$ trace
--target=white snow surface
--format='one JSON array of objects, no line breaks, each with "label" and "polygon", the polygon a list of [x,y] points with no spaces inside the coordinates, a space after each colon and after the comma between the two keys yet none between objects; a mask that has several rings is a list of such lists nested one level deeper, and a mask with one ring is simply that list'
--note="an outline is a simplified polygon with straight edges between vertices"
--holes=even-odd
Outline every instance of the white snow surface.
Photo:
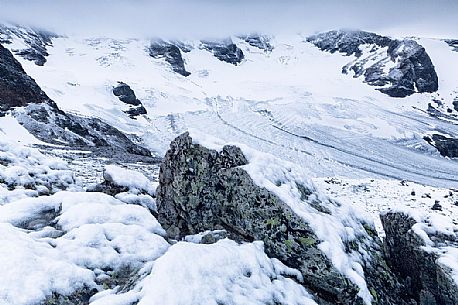
[{"label": "white snow surface", "polygon": [[[25,69],[63,111],[99,118],[125,132],[139,136],[145,145],[161,154],[166,150],[170,141],[184,131],[195,129],[229,142],[240,142],[305,167],[314,177],[343,176],[351,178],[392,178],[443,187],[451,186],[458,187],[458,164],[439,156],[438,152],[423,140],[423,136],[438,131],[452,135],[458,134],[456,119],[457,112],[453,110],[452,101],[458,94],[455,70],[450,65],[457,62],[458,56],[444,41],[420,38],[438,71],[440,82],[438,93],[417,94],[401,99],[388,97],[360,80],[341,73],[342,68],[357,58],[323,52],[305,40],[305,34],[271,36],[272,51],[266,52],[250,45],[238,37],[230,37],[244,53],[245,59],[237,66],[217,60],[211,52],[202,49],[199,41],[183,41],[192,51],[182,53],[186,69],[192,75],[184,77],[174,72],[164,58],[154,59],[148,55],[149,40],[135,38],[120,40],[107,38],[71,36],[54,38],[53,45],[48,47],[47,63],[41,67],[18,56]],[[130,85],[149,113],[133,120],[124,111],[129,108],[111,93],[118,80]],[[445,113],[448,107],[453,113],[446,118],[434,118],[425,113],[429,102]],[[6,46],[12,49],[25,45],[21,38],[13,36],[13,44]],[[384,65],[389,68],[396,63],[388,62]],[[442,101],[442,106],[436,105],[434,100]],[[365,49],[364,56],[371,56]]]},{"label": "white snow surface", "polygon": [[247,243],[240,245],[228,239],[209,245],[180,242],[170,247],[166,254],[156,260],[150,272],[139,285],[136,289],[127,293],[116,295],[110,294],[96,298],[91,305],[127,304],[133,300],[139,300],[139,305],[178,305],[201,304],[215,305],[220,304],[240,304],[259,305],[277,302],[294,305],[312,305],[316,304],[312,297],[304,288],[288,277],[295,277],[301,279],[300,273],[285,266],[277,260],[268,258],[264,253],[262,242]]},{"label": "white snow surface", "polygon": [[116,185],[126,187],[132,190],[145,191],[151,195],[155,195],[156,183],[153,184],[148,178],[141,173],[118,166],[114,165],[105,165],[104,176],[105,180],[112,182]]}]

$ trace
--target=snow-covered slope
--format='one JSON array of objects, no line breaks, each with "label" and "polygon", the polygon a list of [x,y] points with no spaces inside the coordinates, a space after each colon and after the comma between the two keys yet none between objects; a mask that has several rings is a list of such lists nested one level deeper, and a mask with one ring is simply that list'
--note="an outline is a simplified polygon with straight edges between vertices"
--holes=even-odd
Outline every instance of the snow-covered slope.
[{"label": "snow-covered slope", "polygon": [[[179,48],[188,77],[175,72],[170,60],[174,53],[169,50],[166,56],[150,56],[151,41],[142,39],[115,40],[108,38],[76,37],[55,37],[46,48],[46,63],[41,67],[17,54],[25,69],[60,108],[70,113],[99,118],[127,133],[138,135],[147,147],[162,154],[172,138],[186,130],[199,130],[222,139],[254,145],[262,150],[301,164],[316,176],[348,175],[354,178],[380,176],[442,186],[457,186],[458,163],[444,158],[423,137],[437,134],[455,137],[458,131],[455,124],[458,111],[453,108],[453,102],[456,97],[456,77],[448,65],[457,62],[458,54],[444,41],[429,39],[418,40],[430,56],[439,76],[439,92],[416,94],[400,99],[387,96],[357,78],[341,73],[342,68],[357,57],[338,53],[332,54],[321,51],[301,35],[270,37],[268,41],[269,48],[259,48],[262,44],[253,43],[267,40],[232,37],[232,41],[243,53],[243,59],[236,65],[221,60],[200,41],[167,42]],[[126,112],[130,107],[113,95],[112,90],[120,81],[129,84],[148,113],[132,119]],[[10,33],[6,46],[13,51],[29,48],[23,37]],[[432,108],[437,116],[430,116]],[[224,52],[232,51],[229,46]]]}]

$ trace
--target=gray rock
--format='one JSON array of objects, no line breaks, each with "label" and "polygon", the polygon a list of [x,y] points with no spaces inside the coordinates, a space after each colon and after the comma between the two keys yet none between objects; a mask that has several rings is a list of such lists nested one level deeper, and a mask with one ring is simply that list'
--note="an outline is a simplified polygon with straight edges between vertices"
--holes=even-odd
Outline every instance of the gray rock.
[{"label": "gray rock", "polygon": [[119,100],[127,104],[135,106],[139,106],[141,103],[136,97],[135,93],[134,92],[130,87],[130,86],[122,82],[118,82],[118,85],[112,89],[113,94],[119,98]]},{"label": "gray rock", "polygon": [[[408,293],[412,295],[419,305],[454,305],[458,304],[458,287],[445,267],[437,263],[437,254],[424,249],[425,243],[422,238],[415,233],[412,229],[416,222],[414,219],[405,214],[398,212],[391,212],[381,216],[383,226],[386,233],[384,244],[388,261],[390,265],[400,276],[404,281]],[[454,244],[458,248],[458,236],[454,238],[438,234],[429,238],[438,246],[442,244]]]},{"label": "gray rock", "polygon": [[[331,31],[307,37],[307,41],[312,43],[320,49],[331,53],[338,52],[342,53],[348,56],[354,55],[358,58],[343,68],[342,73],[354,72],[354,77],[358,77],[363,76],[366,83],[372,86],[380,87],[378,90],[392,97],[405,97],[415,93],[434,92],[438,90],[438,77],[430,58],[423,47],[413,40],[397,40],[371,33],[362,31]],[[361,50],[362,46],[369,47],[372,55],[368,57],[362,57],[363,54]],[[384,72],[387,63],[396,63],[396,66],[390,68],[388,73]],[[387,48],[386,54],[382,56],[375,53],[382,48]],[[370,61],[370,66],[366,66]]]},{"label": "gray rock", "polygon": [[438,134],[434,134],[430,137],[426,138],[426,141],[437,149],[441,155],[445,157],[456,158],[458,157],[458,139]]},{"label": "gray rock", "polygon": [[446,43],[451,47],[453,51],[458,52],[458,40],[456,39],[451,39],[449,40],[445,40]]},{"label": "gray rock", "polygon": [[270,52],[273,50],[273,46],[270,44],[270,40],[269,37],[263,35],[255,34],[248,34],[250,35],[241,36],[240,38],[247,42],[250,45],[260,49],[266,52]]},{"label": "gray rock", "polygon": [[154,58],[165,58],[166,62],[168,62],[171,66],[173,71],[185,77],[190,75],[191,73],[187,71],[185,67],[183,58],[182,57],[181,50],[188,51],[187,47],[183,44],[176,45],[171,43],[160,40],[151,43],[149,50],[149,55]]},{"label": "gray rock", "polygon": [[[288,266],[300,270],[304,278],[304,286],[313,293],[320,304],[362,304],[362,300],[357,296],[358,288],[335,268],[331,262],[318,247],[320,241],[308,224],[274,194],[256,185],[246,171],[239,166],[247,164],[247,160],[241,150],[234,146],[224,146],[221,152],[211,150],[193,143],[187,132],[172,142],[161,166],[157,192],[158,220],[171,238],[178,239],[208,230],[225,230],[229,238],[241,242],[246,241],[263,240],[265,247],[265,252],[270,256],[278,259]],[[367,235],[359,241],[347,245],[348,251],[362,247],[371,258],[364,267],[368,283],[375,300],[374,304],[407,304],[400,295],[401,286],[387,267],[382,256],[381,245],[374,230],[367,225]],[[311,194],[307,187],[301,187],[304,197]],[[322,210],[326,211],[325,203],[316,202],[317,206],[323,205]]]},{"label": "gray rock", "polygon": [[212,52],[213,54],[218,60],[226,62],[231,64],[236,65],[240,64],[244,58],[243,51],[234,44],[231,39],[227,39],[220,41],[202,41],[202,47],[206,50]]},{"label": "gray rock", "polygon": [[11,27],[0,25],[0,43],[11,44],[14,36],[21,38],[27,47],[22,49],[14,49],[13,52],[27,60],[32,61],[39,66],[43,66],[47,61],[46,57],[48,56],[47,48],[52,45],[52,39],[59,36],[55,34],[47,31],[22,27]]},{"label": "gray rock", "polygon": [[49,105],[53,108],[58,108],[55,104],[41,89],[31,77],[26,74],[21,65],[13,56],[9,50],[0,45],[0,117],[3,113],[16,107],[23,107],[33,103],[44,103]]}]

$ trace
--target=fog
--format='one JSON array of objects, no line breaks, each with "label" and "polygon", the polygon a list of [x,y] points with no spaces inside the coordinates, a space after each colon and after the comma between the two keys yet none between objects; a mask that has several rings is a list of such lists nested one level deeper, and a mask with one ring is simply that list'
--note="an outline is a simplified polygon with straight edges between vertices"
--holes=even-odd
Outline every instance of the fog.
[{"label": "fog", "polygon": [[215,37],[252,32],[261,32],[269,34],[294,33],[310,33],[339,28],[357,28],[397,36],[458,37],[458,0],[318,0],[314,1],[298,0],[176,0],[162,1],[128,0],[0,0],[0,22],[6,22],[32,26],[49,30],[61,34],[76,34],[90,36],[145,37],[165,37],[194,38]]}]

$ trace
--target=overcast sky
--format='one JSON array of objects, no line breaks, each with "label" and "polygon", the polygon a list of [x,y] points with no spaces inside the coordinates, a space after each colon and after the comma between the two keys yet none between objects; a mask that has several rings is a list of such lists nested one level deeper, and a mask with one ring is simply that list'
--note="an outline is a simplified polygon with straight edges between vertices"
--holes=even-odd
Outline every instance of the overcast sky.
[{"label": "overcast sky", "polygon": [[385,34],[404,36],[411,35],[445,37],[458,37],[458,0],[316,0],[312,1],[300,0],[172,0],[165,1],[123,0],[0,0],[0,21],[31,25],[51,30],[59,34],[70,34],[74,33],[95,36],[151,37],[155,36],[196,37],[212,37],[256,31],[270,34],[303,32],[308,33],[338,28],[356,28],[375,31]]}]

